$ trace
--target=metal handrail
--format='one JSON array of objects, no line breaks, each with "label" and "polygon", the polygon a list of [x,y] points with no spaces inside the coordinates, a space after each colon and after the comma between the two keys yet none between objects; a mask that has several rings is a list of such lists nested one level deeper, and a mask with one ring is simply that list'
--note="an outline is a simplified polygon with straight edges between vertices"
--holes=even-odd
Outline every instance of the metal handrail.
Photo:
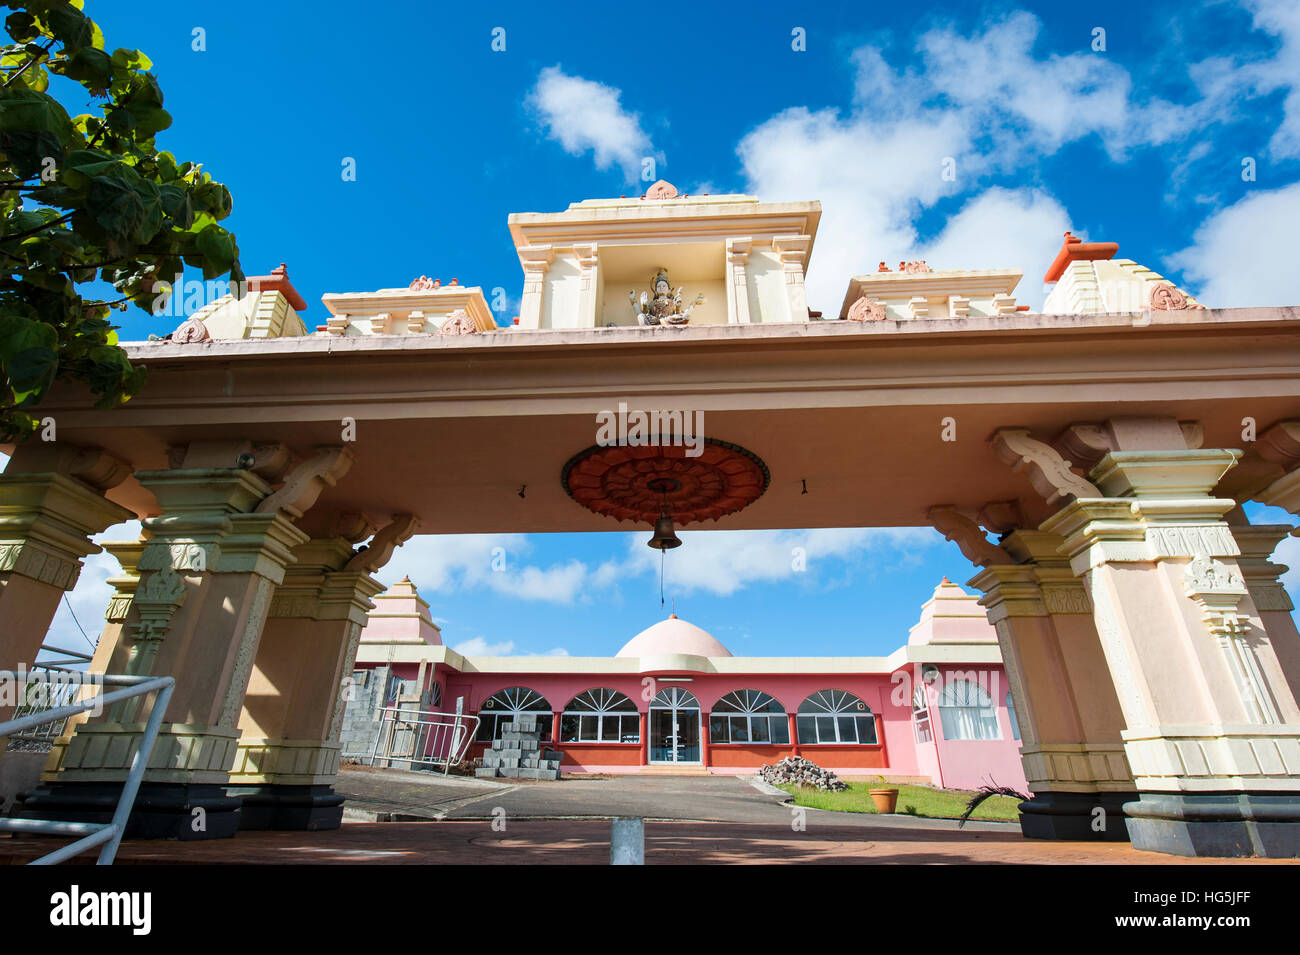
[{"label": "metal handrail", "polygon": [[[380,725],[372,751],[368,756],[369,764],[374,767],[376,760],[406,763],[413,767],[442,765],[443,775],[448,775],[450,766],[461,761],[476,733],[480,721],[478,716],[394,707],[381,707],[380,712]],[[410,733],[409,746],[404,745],[402,749],[410,755],[399,755],[394,752],[399,727]]]},{"label": "metal handrail", "polygon": [[[96,864],[109,866],[113,863],[175,684],[172,676],[103,675],[94,677],[88,682],[125,688],[107,692],[83,701],[0,723],[0,737],[104,707],[118,701],[157,692],[111,821],[107,823],[96,823],[0,818],[0,831],[33,834],[83,836],[79,840],[31,861],[30,865],[54,865],[102,844]],[[22,683],[51,681],[51,674],[36,674],[29,671],[0,671],[0,680],[13,679]],[[59,676],[59,681],[66,681],[66,676]]]}]

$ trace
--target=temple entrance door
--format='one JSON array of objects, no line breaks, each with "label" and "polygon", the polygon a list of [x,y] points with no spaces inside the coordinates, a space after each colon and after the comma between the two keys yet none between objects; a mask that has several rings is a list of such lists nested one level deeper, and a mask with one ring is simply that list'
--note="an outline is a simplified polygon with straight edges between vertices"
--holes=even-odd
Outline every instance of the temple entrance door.
[{"label": "temple entrance door", "polygon": [[698,701],[688,692],[677,687],[668,687],[657,694],[649,707],[649,762],[653,764],[700,764],[700,712]]}]

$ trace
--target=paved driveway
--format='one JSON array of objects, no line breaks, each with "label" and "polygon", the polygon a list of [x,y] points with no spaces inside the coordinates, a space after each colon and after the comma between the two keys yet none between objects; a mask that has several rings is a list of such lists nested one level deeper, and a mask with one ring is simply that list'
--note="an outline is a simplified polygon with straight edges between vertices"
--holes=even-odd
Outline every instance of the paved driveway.
[{"label": "paved driveway", "polygon": [[[552,782],[530,783],[463,802],[438,816],[449,820],[490,819],[495,809],[504,809],[508,818],[561,819],[637,816],[649,819],[684,821],[709,821],[772,825],[788,830],[795,818],[791,807],[783,804],[788,794],[755,786],[751,777],[717,776],[669,776],[633,775],[608,778],[573,777]],[[808,809],[805,814],[807,827],[818,825],[956,829],[954,820],[929,820],[910,816],[831,812]],[[1013,823],[970,823],[965,828],[971,831],[1020,831]]]}]

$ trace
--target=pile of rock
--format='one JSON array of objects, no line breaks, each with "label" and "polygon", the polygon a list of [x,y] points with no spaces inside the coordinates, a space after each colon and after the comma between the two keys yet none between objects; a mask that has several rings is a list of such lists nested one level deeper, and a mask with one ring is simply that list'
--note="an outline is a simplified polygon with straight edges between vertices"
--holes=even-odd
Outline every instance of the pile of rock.
[{"label": "pile of rock", "polygon": [[485,751],[475,772],[476,777],[557,780],[560,776],[561,753],[541,748],[539,724],[534,720],[521,720],[501,724],[502,736],[492,742],[492,747]]},{"label": "pile of rock", "polygon": [[825,791],[842,791],[848,788],[847,784],[831,771],[823,769],[809,760],[799,757],[787,757],[775,764],[761,766],[758,776],[770,785],[793,784]]}]

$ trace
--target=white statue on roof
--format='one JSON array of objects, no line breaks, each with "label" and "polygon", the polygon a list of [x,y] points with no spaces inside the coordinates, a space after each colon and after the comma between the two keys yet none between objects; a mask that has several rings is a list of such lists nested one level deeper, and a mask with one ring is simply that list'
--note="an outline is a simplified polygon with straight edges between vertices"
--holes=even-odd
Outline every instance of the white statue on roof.
[{"label": "white statue on roof", "polygon": [[653,299],[647,291],[642,291],[638,300],[634,291],[629,291],[629,301],[633,306],[639,325],[682,325],[687,323],[694,306],[702,301],[702,295],[691,305],[683,308],[682,301],[682,287],[672,288],[664,269],[660,269],[655,277]]}]

